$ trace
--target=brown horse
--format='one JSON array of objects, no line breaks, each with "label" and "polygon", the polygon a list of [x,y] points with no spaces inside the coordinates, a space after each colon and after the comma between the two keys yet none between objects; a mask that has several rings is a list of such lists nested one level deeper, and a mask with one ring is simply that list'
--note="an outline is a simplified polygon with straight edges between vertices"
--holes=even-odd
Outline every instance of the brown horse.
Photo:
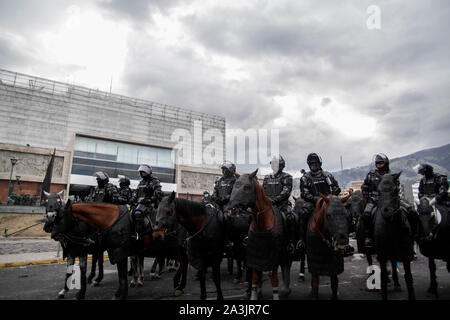
[{"label": "brown horse", "polygon": [[[258,170],[254,172],[242,175],[236,174],[237,179],[233,187],[230,199],[229,208],[234,208],[238,207],[251,208],[252,220],[248,234],[247,247],[247,266],[252,269],[251,294],[251,299],[256,301],[262,280],[262,271],[271,271],[271,282],[274,300],[279,300],[278,279],[278,265],[283,268],[287,267],[287,244],[281,215],[275,212],[272,206],[272,202],[264,192],[263,187],[259,184],[255,178]],[[283,276],[288,273],[282,272]]]},{"label": "brown horse", "polygon": [[309,220],[306,237],[306,243],[308,270],[312,274],[311,283],[311,294],[313,299],[318,299],[318,292],[320,275],[330,276],[332,293],[331,299],[337,299],[338,283],[338,275],[344,271],[343,251],[349,242],[348,233],[350,222],[349,215],[343,204],[351,195],[351,194],[341,199],[331,194],[327,196],[320,194],[320,198],[317,200],[314,212]]}]

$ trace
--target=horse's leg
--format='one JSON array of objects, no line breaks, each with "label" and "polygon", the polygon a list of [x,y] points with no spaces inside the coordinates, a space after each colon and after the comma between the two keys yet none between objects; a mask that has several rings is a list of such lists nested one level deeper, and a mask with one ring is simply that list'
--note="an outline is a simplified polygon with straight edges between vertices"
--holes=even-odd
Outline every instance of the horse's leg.
[{"label": "horse's leg", "polygon": [[273,300],[279,300],[279,290],[278,269],[278,264],[277,266],[273,268],[271,275],[271,282],[273,293]]},{"label": "horse's leg", "polygon": [[[64,288],[58,293],[57,298],[58,299],[62,299],[66,296],[65,295],[69,290],[69,289],[67,285],[67,281],[71,274],[66,272],[66,274],[64,284]],[[71,266],[73,266],[76,259],[69,254],[68,253],[67,260],[67,269]]]},{"label": "horse's leg", "polygon": [[251,296],[250,300],[258,300],[258,287],[262,278],[262,272],[254,269],[252,269],[251,288]]},{"label": "horse's leg", "polygon": [[430,257],[428,259],[428,263],[430,275],[430,285],[427,291],[429,293],[435,296],[436,297],[438,296],[437,287],[436,267],[435,261],[434,258]]},{"label": "horse's leg", "polygon": [[303,252],[300,257],[300,266],[299,277],[298,275],[299,280],[304,282],[305,280],[305,264],[306,256]]},{"label": "horse's leg", "polygon": [[366,259],[368,263],[369,266],[373,265],[373,261],[372,256],[371,254],[366,254]]},{"label": "horse's leg", "polygon": [[337,300],[338,298],[338,276],[336,275],[332,276],[330,276],[331,287],[332,293],[331,300]]},{"label": "horse's leg", "polygon": [[187,280],[188,262],[188,258],[186,252],[183,248],[180,248],[179,251],[178,255],[178,259],[175,260],[179,262],[179,267],[176,274],[180,273],[181,280],[176,282],[178,283],[177,284],[175,288],[175,296],[179,296],[184,293],[183,292],[184,289],[186,285]]},{"label": "horse's leg", "polygon": [[387,261],[384,259],[379,259],[380,268],[381,286],[381,295],[383,300],[387,300],[387,282],[388,278],[387,269]]},{"label": "horse's leg", "polygon": [[79,263],[81,276],[80,279],[80,284],[81,286],[79,291],[77,292],[76,297],[77,300],[82,300],[85,298],[86,288],[86,283],[87,259],[87,253],[84,255],[79,256]]},{"label": "horse's leg", "polygon": [[143,255],[139,255],[137,258],[137,271],[138,275],[137,284],[138,287],[143,286],[144,272],[144,257]]},{"label": "horse's leg", "polygon": [[228,250],[227,257],[228,271],[229,275],[232,275],[233,273],[233,267],[234,263],[233,258],[233,253],[231,249],[229,252]]},{"label": "horse's leg", "polygon": [[205,271],[205,267],[202,266],[198,271],[198,275],[200,283],[201,294],[200,295],[200,300],[206,300],[206,286]]},{"label": "horse's leg", "polygon": [[239,258],[237,259],[236,260],[237,274],[234,280],[233,281],[234,283],[238,283],[241,282],[242,276],[242,260]]},{"label": "horse's leg", "polygon": [[102,280],[104,276],[104,251],[100,249],[97,252],[98,271],[99,271],[98,275],[91,285],[95,286],[98,286],[99,284]]},{"label": "horse's leg", "polygon": [[113,298],[114,299],[126,300],[128,295],[127,272],[127,267],[128,263],[127,258],[125,258],[117,262],[117,267],[119,282],[119,287],[115,294]]},{"label": "horse's leg", "polygon": [[215,263],[212,267],[213,277],[213,281],[216,287],[217,295],[217,300],[223,300],[223,296],[221,286],[220,267],[220,263]]},{"label": "horse's leg", "polygon": [[312,299],[317,300],[319,299],[318,293],[319,289],[319,275],[313,274],[312,273],[311,280],[311,295]]},{"label": "horse's leg", "polygon": [[158,260],[158,275],[159,279],[160,277],[164,271],[165,265],[165,258],[163,257],[159,257]]},{"label": "horse's leg", "polygon": [[92,255],[92,261],[91,270],[89,275],[87,279],[88,284],[90,284],[92,283],[92,279],[94,278],[96,273],[97,259],[97,253],[95,250],[94,253]]},{"label": "horse's leg", "polygon": [[137,256],[131,256],[130,259],[130,269],[132,273],[132,278],[130,282],[130,287],[135,287],[137,282]]},{"label": "horse's leg", "polygon": [[408,299],[411,300],[416,300],[414,287],[413,284],[413,278],[411,270],[411,266],[410,261],[403,261],[403,265],[405,273],[405,275],[404,276],[407,287],[408,293]]},{"label": "horse's leg", "polygon": [[397,262],[395,261],[391,261],[392,277],[394,284],[394,290],[398,292],[402,291],[401,290],[401,286],[399,282],[397,267]]},{"label": "horse's leg", "polygon": [[281,268],[283,282],[283,286],[281,291],[280,293],[285,296],[287,296],[291,293],[290,284],[290,275],[292,263],[292,261],[288,261],[286,265],[282,265]]},{"label": "horse's leg", "polygon": [[156,270],[158,262],[156,256],[155,258],[152,265],[151,269],[150,274],[152,280],[156,278]]}]

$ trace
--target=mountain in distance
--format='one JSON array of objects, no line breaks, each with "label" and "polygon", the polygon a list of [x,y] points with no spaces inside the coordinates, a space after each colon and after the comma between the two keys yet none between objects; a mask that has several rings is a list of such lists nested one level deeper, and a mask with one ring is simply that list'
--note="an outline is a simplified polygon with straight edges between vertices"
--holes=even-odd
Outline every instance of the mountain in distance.
[{"label": "mountain in distance", "polygon": [[[444,146],[422,150],[405,156],[390,159],[390,166],[391,172],[395,173],[401,171],[400,182],[402,184],[414,184],[418,182],[422,176],[418,174],[414,167],[421,163],[425,163],[429,164],[434,168],[434,172],[446,175],[450,178],[450,144],[444,145]],[[351,186],[351,182],[364,180],[368,172],[373,168],[373,164],[368,164],[370,165],[353,168],[332,172],[333,175],[338,182],[341,188],[347,188]],[[294,178],[294,191],[299,190],[299,178]]]}]

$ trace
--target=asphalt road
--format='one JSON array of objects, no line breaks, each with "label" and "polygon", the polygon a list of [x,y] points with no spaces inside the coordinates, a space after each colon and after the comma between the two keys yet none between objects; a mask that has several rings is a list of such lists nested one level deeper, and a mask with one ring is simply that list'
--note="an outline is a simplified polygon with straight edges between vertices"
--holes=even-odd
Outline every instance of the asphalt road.
[{"label": "asphalt road", "polygon": [[[35,265],[20,267],[0,268],[0,300],[54,300],[59,292],[63,287],[66,269],[66,264],[51,264],[47,265]],[[199,282],[193,279],[196,270],[190,266],[188,272],[188,280],[184,295],[177,297],[173,297],[172,280],[174,273],[166,271],[159,280],[150,280],[150,270],[153,258],[145,258],[144,271],[144,286],[137,288],[129,288],[129,299],[134,300],[198,300],[200,293]],[[366,274],[367,262],[358,254],[345,258],[345,272],[339,276],[339,300],[380,300],[380,293],[366,290]],[[86,300],[110,300],[118,286],[116,267],[112,265],[106,259],[104,269],[105,277],[98,287],[87,287]],[[413,261],[412,268],[417,300],[434,300],[426,293],[429,283],[428,259],[419,254],[417,260]],[[299,263],[294,261],[291,271],[291,287],[292,293],[287,297],[281,297],[282,300],[309,300],[310,284],[310,274],[306,271],[306,282],[298,281]],[[243,296],[246,286],[243,284],[233,284],[234,276],[227,273],[226,260],[222,261],[222,289],[225,300],[248,300]],[[450,275],[447,270],[445,262],[437,260],[437,275],[439,295],[439,300],[450,300]],[[399,270],[399,276],[403,291],[399,292],[394,292],[392,287],[389,287],[389,299],[396,300],[407,300],[406,286],[403,275],[403,269],[400,263]],[[322,301],[329,299],[331,292],[328,277],[321,277],[320,282],[319,297]],[[264,277],[262,300],[272,300],[272,290],[267,273]],[[215,287],[211,277],[211,273],[207,273],[207,299],[215,299],[216,295]],[[74,299],[76,290],[72,290],[67,294],[65,299]],[[88,270],[92,262],[88,261]],[[279,278],[281,282],[281,272]]]}]

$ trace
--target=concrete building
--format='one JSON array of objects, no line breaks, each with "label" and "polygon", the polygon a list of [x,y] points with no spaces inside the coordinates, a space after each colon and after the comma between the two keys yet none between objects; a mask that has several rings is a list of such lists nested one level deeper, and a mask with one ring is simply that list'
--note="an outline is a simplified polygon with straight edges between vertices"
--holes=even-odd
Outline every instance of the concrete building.
[{"label": "concrete building", "polygon": [[[161,179],[163,191],[176,191],[178,195],[198,199],[205,189],[212,191],[215,179],[222,174],[218,167],[225,157],[225,118],[217,115],[207,114],[176,107],[41,78],[0,69],[0,182],[0,201],[5,202],[7,198],[9,179],[16,180],[16,176],[20,176],[22,192],[33,195],[39,192],[50,158],[50,153],[56,147],[56,156],[53,171],[51,193],[65,189],[70,194],[85,192],[87,187],[97,185],[93,174],[97,171],[104,171],[108,173],[113,183],[117,183],[117,175],[124,174],[132,179],[132,188],[136,186],[139,180],[137,169],[140,164],[145,163],[153,167],[154,175]],[[180,162],[180,140],[173,139],[176,131],[188,132],[189,140],[183,142],[186,147],[181,153],[202,154],[206,147],[211,148],[211,142],[201,134],[212,131],[222,135],[223,139],[215,144],[215,161],[206,164],[202,161],[187,165]],[[12,158],[19,159],[14,167],[11,163]],[[14,192],[18,193],[19,186],[15,183]]]}]

